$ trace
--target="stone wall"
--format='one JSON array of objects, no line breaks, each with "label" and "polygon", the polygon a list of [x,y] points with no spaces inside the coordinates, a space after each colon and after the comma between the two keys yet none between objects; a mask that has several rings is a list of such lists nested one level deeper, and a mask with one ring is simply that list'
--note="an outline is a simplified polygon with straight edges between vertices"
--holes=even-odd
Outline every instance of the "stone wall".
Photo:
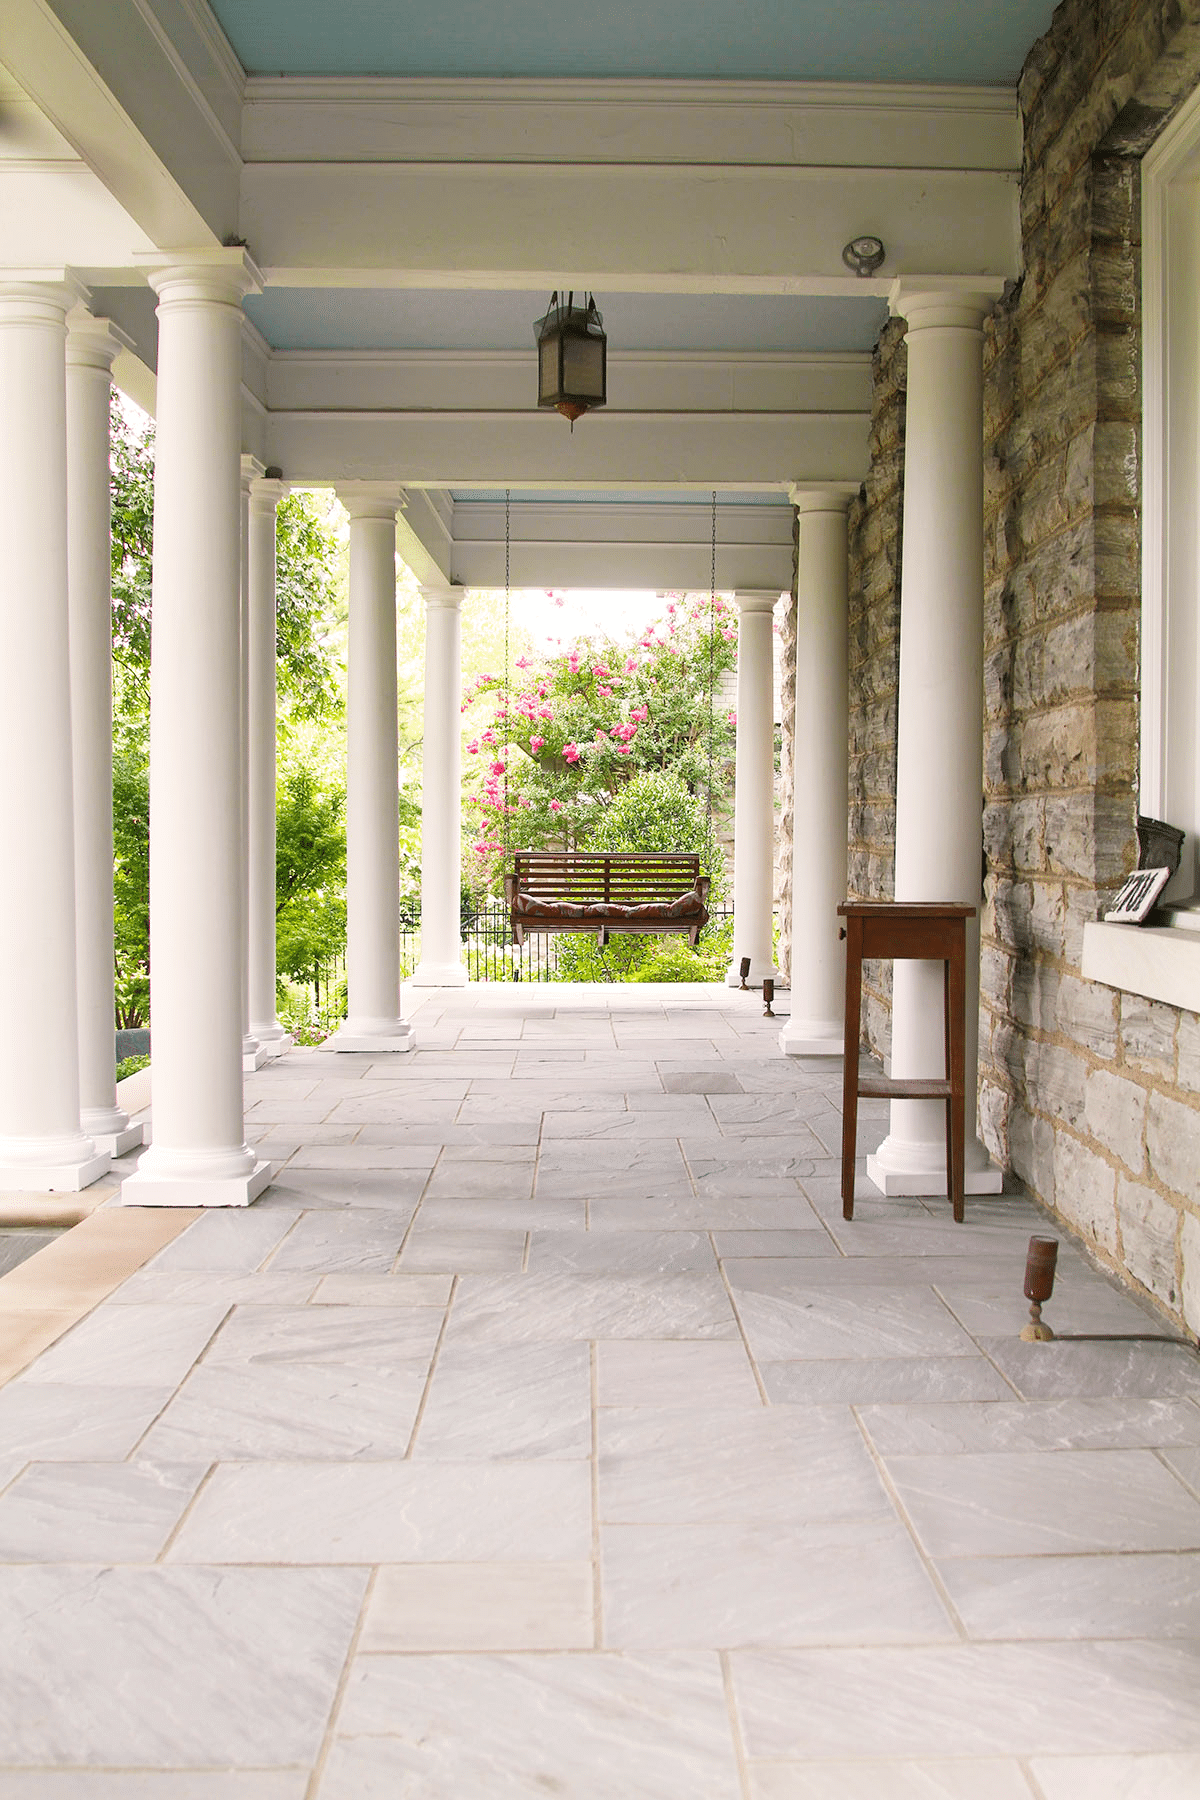
[{"label": "stone wall", "polygon": [[[904,427],[907,356],[903,321],[891,320],[884,329],[874,352],[870,474],[849,510],[849,762],[848,893],[855,899],[891,898],[894,891],[894,850]],[[864,966],[863,1039],[882,1058],[890,1050],[891,964],[868,963]]]},{"label": "stone wall", "polygon": [[1184,1250],[1192,1255],[1190,1323],[1200,1324],[1200,1020],[1080,977],[1082,932],[1136,861],[1138,638],[1140,598],[1140,155],[1172,110],[1200,80],[1200,48],[1183,8],[1156,0],[1067,0],[1028,58],[1019,89],[1026,139],[1021,195],[1024,278],[997,310],[985,333],[986,575],[985,846],[989,870],[984,918],[980,1109],[985,1140],[996,1158],[1173,1314],[1182,1311]]}]

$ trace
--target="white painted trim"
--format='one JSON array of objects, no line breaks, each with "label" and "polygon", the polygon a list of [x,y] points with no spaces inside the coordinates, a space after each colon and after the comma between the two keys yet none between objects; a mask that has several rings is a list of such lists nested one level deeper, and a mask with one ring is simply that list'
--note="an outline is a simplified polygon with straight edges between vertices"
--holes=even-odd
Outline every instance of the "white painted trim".
[{"label": "white painted trim", "polygon": [[1200,828],[1200,526],[1195,498],[1200,486],[1200,90],[1179,111],[1142,162],[1143,302],[1143,448],[1140,715],[1140,810],[1178,824],[1188,832],[1184,866],[1167,891],[1167,899],[1181,900],[1196,892],[1196,835]]},{"label": "white painted trim", "polygon": [[535,78],[509,77],[487,78],[373,76],[282,76],[246,76],[244,91],[247,102],[335,100],[358,103],[391,101],[529,105],[550,100],[560,104],[581,101],[652,107],[682,104],[711,108],[725,105],[739,109],[754,104],[828,108],[883,107],[903,111],[945,111],[1019,118],[1015,87],[963,84],[817,82],[726,79],[569,77]]},{"label": "white painted trim", "polygon": [[246,73],[229,39],[207,0],[176,0],[177,5],[202,40],[232,93],[236,94],[239,105],[243,102],[247,83]]},{"label": "white painted trim", "polygon": [[[228,161],[240,171],[242,164],[240,145],[233,139],[176,44],[159,17],[151,0],[128,0],[140,17],[178,80],[203,118],[217,146]],[[240,114],[242,98],[239,86],[232,97]],[[214,28],[217,21],[211,15]]]},{"label": "white painted trim", "polygon": [[1186,1010],[1200,1013],[1200,931],[1091,922],[1084,926],[1082,977]]}]

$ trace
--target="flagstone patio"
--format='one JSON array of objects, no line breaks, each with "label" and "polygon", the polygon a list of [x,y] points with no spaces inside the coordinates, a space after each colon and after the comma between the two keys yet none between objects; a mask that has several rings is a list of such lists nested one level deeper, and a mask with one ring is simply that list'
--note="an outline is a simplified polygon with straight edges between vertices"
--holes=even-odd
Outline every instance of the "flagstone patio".
[{"label": "flagstone patio", "polygon": [[[280,1175],[254,1208],[203,1215],[0,1392],[0,1791],[11,1800],[865,1800],[1192,1800],[1200,1790],[1200,1360],[1065,1240],[1049,1321],[1080,1341],[1022,1344],[1024,1246],[1046,1217],[1019,1195],[972,1201],[960,1227],[940,1201],[874,1199],[863,1178],[852,1224],[838,1203],[840,1064],[783,1060],[758,997],[717,988],[489,988],[410,995],[419,1048],[387,1060],[297,1050],[247,1080],[248,1125]],[[860,1153],[884,1135],[885,1107],[864,1103]]]}]

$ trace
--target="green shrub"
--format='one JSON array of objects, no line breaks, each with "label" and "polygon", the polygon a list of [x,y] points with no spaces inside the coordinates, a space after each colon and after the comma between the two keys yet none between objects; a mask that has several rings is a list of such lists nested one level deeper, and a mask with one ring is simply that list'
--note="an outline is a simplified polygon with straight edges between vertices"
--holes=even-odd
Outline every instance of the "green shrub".
[{"label": "green shrub", "polygon": [[150,1055],[135,1055],[121,1059],[116,1066],[116,1078],[118,1082],[150,1066],[151,1060]]}]

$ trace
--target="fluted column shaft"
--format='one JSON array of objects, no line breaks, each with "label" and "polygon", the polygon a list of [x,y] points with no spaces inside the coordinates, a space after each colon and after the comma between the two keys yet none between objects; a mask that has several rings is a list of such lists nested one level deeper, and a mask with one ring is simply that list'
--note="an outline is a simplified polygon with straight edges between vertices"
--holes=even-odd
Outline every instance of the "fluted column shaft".
[{"label": "fluted column shaft", "polygon": [[415,1034],[400,1014],[399,927],[398,760],[395,570],[397,492],[380,493],[364,486],[338,490],[351,515],[347,746],[347,940],[348,1018],[326,1046],[331,1050],[377,1054],[412,1049]]},{"label": "fluted column shaft", "polygon": [[0,696],[0,782],[9,868],[0,884],[0,939],[8,948],[4,1030],[0,1035],[0,1188],[4,1190],[76,1191],[109,1168],[109,1160],[80,1129],[71,697],[68,638],[67,467],[65,317],[78,292],[64,280],[4,278],[0,282],[0,554],[5,562],[0,594],[3,687]]},{"label": "fluted column shaft", "polygon": [[849,489],[792,489],[798,514],[799,542],[793,748],[793,837],[791,909],[791,1014],[780,1034],[780,1048],[793,1055],[842,1055],[844,1034],[845,955],[835,908],[846,896],[847,866],[848,710],[848,620],[846,513]]},{"label": "fluted column shaft", "polygon": [[460,589],[422,589],[426,609],[424,717],[422,774],[421,961],[411,980],[414,986],[455,987],[467,983],[467,972],[461,960],[460,900],[461,878],[461,791],[460,736],[461,646]]},{"label": "fluted column shaft", "polygon": [[739,986],[741,960],[750,957],[749,983],[756,984],[778,977],[773,954],[774,847],[774,683],[773,616],[778,593],[740,592],[735,597],[739,609],[735,773],[734,893],[734,949],[727,984]]},{"label": "fluted column shaft", "polygon": [[[983,494],[982,321],[995,296],[951,283],[919,285],[898,284],[892,306],[908,320],[908,355],[898,729],[895,897],[898,901],[942,901],[981,905],[981,820],[983,777]],[[867,1165],[871,1181],[890,1195],[946,1192],[945,1109],[941,1102],[898,1100],[891,1103],[889,1134]],[[891,1072],[900,1078],[941,1076],[944,1070],[943,971],[938,963],[901,961],[894,965]],[[975,1132],[978,1046],[979,933],[977,919],[968,926],[966,1016],[967,1192],[999,1191],[1000,1180]]]},{"label": "fluted column shaft", "polygon": [[117,1157],[142,1142],[143,1132],[117,1104],[115,1091],[112,749],[110,403],[112,362],[125,340],[110,324],[77,307],[69,314],[66,365],[68,488],[68,569],[76,884],[76,935],[81,1127],[100,1150]]},{"label": "fluted column shaft", "polygon": [[126,1204],[227,1205],[248,1203],[269,1180],[269,1165],[258,1162],[244,1139],[242,1083],[244,916],[241,721],[241,300],[258,280],[243,250],[191,252],[148,269],[159,299],[153,594],[150,865],[154,1136],[152,1145],[122,1192]]},{"label": "fluted column shaft", "polygon": [[276,509],[288,486],[280,480],[262,478],[251,481],[249,500],[248,557],[248,730],[247,753],[248,834],[248,959],[249,1031],[260,1047],[273,1057],[292,1045],[276,1015],[276,796],[277,630],[276,625]]}]

